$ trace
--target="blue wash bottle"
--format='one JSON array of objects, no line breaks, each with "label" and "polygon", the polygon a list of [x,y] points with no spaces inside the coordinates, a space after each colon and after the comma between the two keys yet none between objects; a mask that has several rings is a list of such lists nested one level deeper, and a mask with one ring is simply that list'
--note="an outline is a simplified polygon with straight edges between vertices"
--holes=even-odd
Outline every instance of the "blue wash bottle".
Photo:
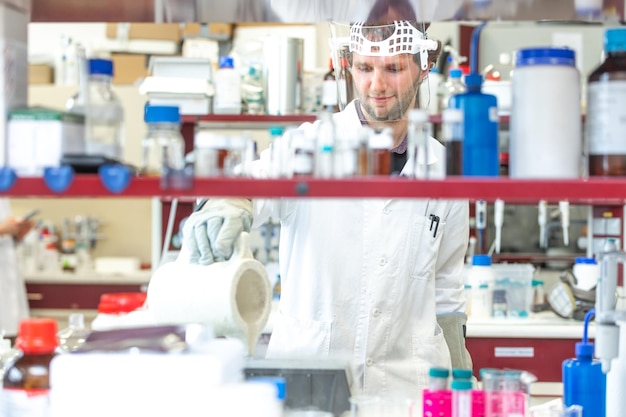
[{"label": "blue wash bottle", "polygon": [[582,414],[583,417],[605,417],[606,401],[606,375],[602,372],[601,363],[598,359],[593,358],[595,344],[588,342],[588,325],[591,317],[595,315],[595,310],[591,309],[585,316],[584,323],[583,338],[582,342],[577,342],[575,348],[576,358],[567,359],[563,363],[562,367],[563,389],[563,400],[566,407],[573,405],[579,405],[583,407]]},{"label": "blue wash bottle", "polygon": [[497,107],[497,99],[494,95],[482,93],[481,89],[483,81],[482,75],[475,73],[470,73],[465,78],[467,92],[454,95],[450,98],[449,107],[459,109],[464,113],[464,134],[462,158],[463,162],[463,176],[499,176],[499,142],[498,138],[499,126]]}]

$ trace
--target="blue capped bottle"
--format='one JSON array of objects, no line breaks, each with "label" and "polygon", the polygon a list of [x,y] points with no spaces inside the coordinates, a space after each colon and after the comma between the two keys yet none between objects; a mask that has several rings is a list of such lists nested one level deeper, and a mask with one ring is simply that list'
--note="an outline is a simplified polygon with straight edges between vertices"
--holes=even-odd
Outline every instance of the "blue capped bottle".
[{"label": "blue capped bottle", "polygon": [[579,405],[583,407],[582,417],[605,417],[606,409],[606,377],[602,370],[601,364],[600,360],[593,358],[595,344],[588,342],[588,325],[591,317],[595,314],[595,310],[591,309],[585,316],[583,335],[582,341],[577,343],[575,348],[576,358],[571,358],[564,361],[562,365],[563,391],[563,397],[564,405],[568,407],[572,405]]},{"label": "blue capped bottle", "polygon": [[463,176],[499,176],[499,149],[498,136],[499,128],[497,108],[497,99],[494,95],[482,93],[481,89],[483,78],[479,73],[472,73],[465,76],[466,93],[457,94],[450,97],[449,107],[462,110],[464,115],[463,163]]}]

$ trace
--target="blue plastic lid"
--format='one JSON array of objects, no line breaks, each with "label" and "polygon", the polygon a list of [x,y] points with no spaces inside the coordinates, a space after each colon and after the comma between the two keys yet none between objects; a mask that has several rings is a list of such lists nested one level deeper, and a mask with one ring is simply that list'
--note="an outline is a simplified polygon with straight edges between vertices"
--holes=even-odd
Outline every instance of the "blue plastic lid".
[{"label": "blue plastic lid", "polygon": [[594,353],[594,343],[577,342],[575,346],[575,353],[577,358],[582,359],[591,359]]},{"label": "blue plastic lid", "polygon": [[436,368],[430,368],[429,372],[429,376],[431,377],[442,378],[448,378],[450,373],[448,369],[444,368],[438,368],[434,367]]},{"label": "blue plastic lid", "polygon": [[472,382],[467,380],[453,380],[451,384],[451,389],[454,390],[471,390],[472,388]]},{"label": "blue plastic lid", "polygon": [[179,107],[175,106],[146,105],[145,110],[144,119],[146,123],[159,122],[180,123]]},{"label": "blue plastic lid", "polygon": [[473,90],[480,89],[483,83],[483,77],[481,74],[475,73],[471,73],[466,75],[464,80],[467,88]]},{"label": "blue plastic lid", "polygon": [[454,368],[452,371],[452,375],[454,379],[470,379],[472,376],[472,370],[470,369]]},{"label": "blue plastic lid", "polygon": [[492,264],[490,255],[486,255],[482,254],[484,255],[474,255],[472,259],[472,265],[481,266],[489,266]]},{"label": "blue plastic lid", "polygon": [[219,61],[219,68],[234,68],[234,62],[232,57],[228,56],[220,56]]},{"label": "blue plastic lid", "polygon": [[462,70],[458,68],[454,68],[449,71],[450,78],[461,78],[463,74]]},{"label": "blue plastic lid", "polygon": [[548,65],[571,66],[575,66],[575,51],[568,48],[545,47],[543,48],[528,48],[518,50],[516,54],[516,67],[530,66],[535,65]]},{"label": "blue plastic lid", "polygon": [[284,132],[284,128],[281,126],[271,126],[269,129],[269,134],[273,136],[278,136],[283,134]]},{"label": "blue plastic lid", "polygon": [[595,258],[580,257],[576,257],[575,260],[575,264],[597,264]]},{"label": "blue plastic lid", "polygon": [[108,59],[94,58],[89,60],[89,74],[100,74],[112,76],[113,74],[113,62]]},{"label": "blue plastic lid", "polygon": [[626,50],[626,29],[622,28],[613,28],[605,30],[604,43],[604,47],[606,52],[622,51]]}]

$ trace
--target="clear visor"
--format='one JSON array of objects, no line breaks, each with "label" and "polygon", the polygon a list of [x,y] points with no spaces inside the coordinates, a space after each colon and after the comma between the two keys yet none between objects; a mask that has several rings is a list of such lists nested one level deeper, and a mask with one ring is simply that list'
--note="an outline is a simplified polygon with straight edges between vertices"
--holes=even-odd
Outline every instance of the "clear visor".
[{"label": "clear visor", "polygon": [[396,21],[388,24],[370,25],[359,22],[351,24],[332,22],[330,26],[331,37],[330,42],[332,60],[337,84],[337,102],[342,111],[353,99],[359,99],[366,120],[385,122],[405,118],[408,110],[413,107],[417,107],[417,98],[419,85],[430,64],[429,52],[438,50],[438,43],[426,37],[424,27],[421,31],[409,21]]}]

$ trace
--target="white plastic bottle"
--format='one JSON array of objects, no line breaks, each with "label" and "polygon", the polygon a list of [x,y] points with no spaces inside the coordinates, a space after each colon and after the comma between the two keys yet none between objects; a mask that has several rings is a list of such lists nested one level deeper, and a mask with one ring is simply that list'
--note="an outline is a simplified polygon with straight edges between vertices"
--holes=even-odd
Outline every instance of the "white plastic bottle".
[{"label": "white plastic bottle", "polygon": [[220,56],[219,67],[214,76],[215,94],[213,108],[213,113],[218,114],[241,114],[241,79],[240,75],[234,68],[233,58],[228,56]]},{"label": "white plastic bottle", "polygon": [[491,317],[491,294],[495,280],[495,275],[491,265],[491,257],[487,255],[475,255],[472,260],[472,266],[469,271],[467,280],[471,288],[471,317],[477,319],[484,319]]}]

